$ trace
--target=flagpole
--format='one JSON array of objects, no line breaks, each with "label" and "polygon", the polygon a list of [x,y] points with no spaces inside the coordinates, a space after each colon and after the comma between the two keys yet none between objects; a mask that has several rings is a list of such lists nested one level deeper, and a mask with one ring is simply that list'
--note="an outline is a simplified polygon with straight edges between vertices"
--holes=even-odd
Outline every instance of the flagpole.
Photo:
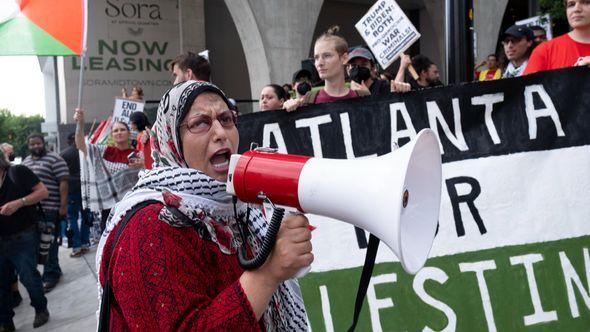
[{"label": "flagpole", "polygon": [[80,68],[79,79],[78,92],[77,109],[81,108],[82,99],[83,95],[83,82],[85,65],[85,61],[87,49],[87,41],[88,19],[88,4],[87,0],[82,0],[84,16],[83,23],[84,21],[83,34],[82,51],[80,57]]},{"label": "flagpole", "polygon": [[85,65],[86,49],[84,49],[80,57],[80,70],[79,77],[78,94],[77,105],[77,109],[81,108],[81,104],[83,95],[83,87],[84,69]]}]

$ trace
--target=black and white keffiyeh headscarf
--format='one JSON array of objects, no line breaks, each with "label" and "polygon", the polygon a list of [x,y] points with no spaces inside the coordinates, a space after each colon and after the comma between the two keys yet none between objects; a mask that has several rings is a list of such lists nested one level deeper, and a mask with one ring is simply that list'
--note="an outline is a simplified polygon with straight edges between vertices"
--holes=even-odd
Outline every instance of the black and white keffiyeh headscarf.
[{"label": "black and white keffiyeh headscarf", "polygon": [[[132,207],[141,202],[152,199],[161,201],[164,205],[158,218],[173,227],[196,227],[208,231],[198,233],[203,237],[215,243],[224,254],[234,254],[241,243],[231,195],[226,192],[225,183],[217,181],[198,170],[189,168],[182,153],[179,131],[179,125],[198,95],[204,92],[211,92],[219,94],[230,108],[230,104],[221,90],[211,83],[200,81],[189,81],[175,86],[165,93],[160,103],[156,120],[152,128],[151,142],[154,168],[141,174],[139,180],[133,189],[112,210],[97,250],[96,266],[99,271],[104,246],[110,233]],[[267,331],[307,331],[307,319],[299,286],[296,280],[288,280],[282,284],[274,294],[262,319]],[[259,209],[252,209],[249,214],[249,220],[246,220],[250,235],[247,240],[253,252],[258,252],[266,233],[267,225]],[[245,221],[247,206],[240,202],[237,207],[238,215]],[[99,300],[103,291],[99,282]]]}]

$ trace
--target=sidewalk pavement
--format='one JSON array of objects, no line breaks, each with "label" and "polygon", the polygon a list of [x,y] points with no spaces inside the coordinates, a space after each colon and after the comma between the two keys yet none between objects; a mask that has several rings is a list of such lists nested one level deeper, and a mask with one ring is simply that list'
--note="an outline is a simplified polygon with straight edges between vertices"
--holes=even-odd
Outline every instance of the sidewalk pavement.
[{"label": "sidewalk pavement", "polygon": [[[95,248],[85,255],[79,258],[70,258],[71,249],[59,247],[59,261],[63,275],[56,287],[50,292],[46,294],[50,316],[49,322],[40,328],[33,329],[34,309],[29,305],[30,301],[26,289],[19,283],[20,291],[24,301],[15,309],[14,321],[17,331],[32,331],[36,332],[53,331],[72,331],[89,332],[96,331],[96,312],[98,304],[97,295],[97,283],[95,267]],[[43,267],[38,266],[40,273]]]}]

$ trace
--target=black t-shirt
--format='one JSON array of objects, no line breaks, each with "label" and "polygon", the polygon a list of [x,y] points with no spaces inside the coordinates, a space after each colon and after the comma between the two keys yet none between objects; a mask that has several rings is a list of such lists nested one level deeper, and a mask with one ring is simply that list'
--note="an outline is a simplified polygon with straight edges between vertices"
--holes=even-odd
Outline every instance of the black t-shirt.
[{"label": "black t-shirt", "polygon": [[375,79],[372,84],[369,88],[370,91],[372,96],[375,97],[383,96],[391,94],[391,89],[390,84],[388,81],[377,79]]},{"label": "black t-shirt", "polygon": [[70,175],[68,179],[69,185],[69,194],[80,194],[81,192],[80,171],[79,154],[78,150],[74,147],[70,146],[62,152],[61,156],[66,162],[68,166]]},{"label": "black t-shirt", "polygon": [[411,90],[422,90],[428,88],[442,87],[443,86],[442,82],[434,82],[429,84],[429,86],[425,86],[427,87],[421,85],[415,80],[413,78],[409,78],[408,81],[411,87]]},{"label": "black t-shirt", "polygon": [[[19,199],[26,196],[32,192],[32,188],[40,182],[39,178],[26,166],[16,165],[9,168],[4,180],[4,182],[0,188],[0,206],[8,202]],[[0,215],[0,235],[3,236],[16,234],[28,228],[39,221],[40,215],[38,214],[36,205],[32,205],[19,208],[16,212],[9,216]]]}]

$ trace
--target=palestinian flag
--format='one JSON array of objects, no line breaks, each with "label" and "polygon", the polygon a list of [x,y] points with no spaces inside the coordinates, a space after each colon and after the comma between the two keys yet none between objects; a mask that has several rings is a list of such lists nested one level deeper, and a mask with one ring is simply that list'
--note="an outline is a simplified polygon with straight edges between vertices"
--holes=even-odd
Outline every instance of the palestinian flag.
[{"label": "palestinian flag", "polygon": [[86,0],[0,0],[0,55],[81,55],[85,43],[86,15]]}]

